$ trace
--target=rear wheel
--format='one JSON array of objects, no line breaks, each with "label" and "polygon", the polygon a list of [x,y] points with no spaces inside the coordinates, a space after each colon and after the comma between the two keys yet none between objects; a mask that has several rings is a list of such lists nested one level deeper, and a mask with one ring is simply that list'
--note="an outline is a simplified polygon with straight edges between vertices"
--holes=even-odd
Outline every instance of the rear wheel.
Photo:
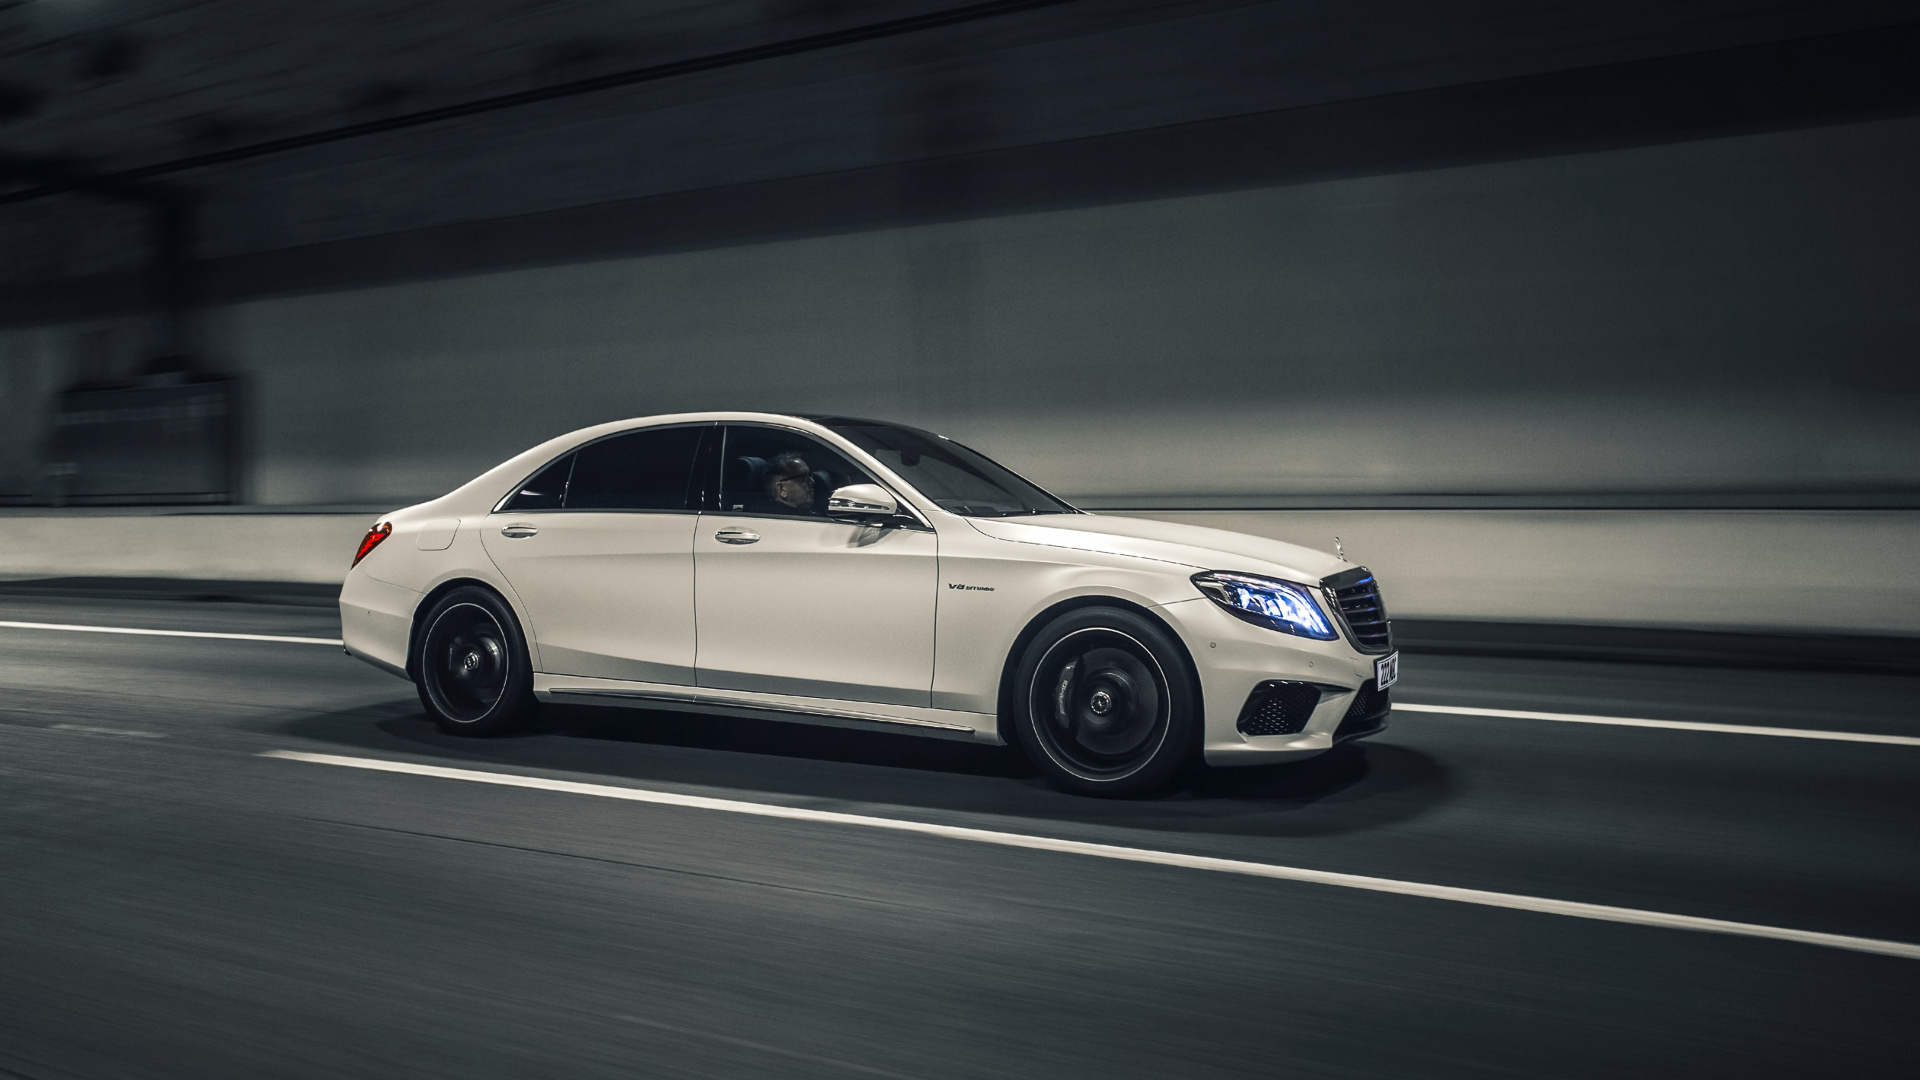
[{"label": "rear wheel", "polygon": [[1139,614],[1116,608],[1096,607],[1073,610],[1048,623],[1026,648],[1015,674],[1015,728],[1029,757],[1059,787],[1082,794],[1114,796],[1137,795],[1169,783],[1194,757],[1200,700],[1182,650],[1165,629]]},{"label": "rear wheel", "polygon": [[538,706],[532,692],[531,667],[525,642],[511,609],[498,595],[479,587],[462,587],[441,598],[424,616],[415,668],[420,699],[428,714],[446,731],[474,736],[503,733],[527,721]]}]

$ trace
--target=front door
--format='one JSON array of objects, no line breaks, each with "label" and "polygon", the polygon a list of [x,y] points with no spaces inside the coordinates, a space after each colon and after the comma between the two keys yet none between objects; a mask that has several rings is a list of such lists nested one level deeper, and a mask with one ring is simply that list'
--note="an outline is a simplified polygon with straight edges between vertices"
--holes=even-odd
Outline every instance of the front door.
[{"label": "front door", "polygon": [[536,667],[547,673],[690,685],[694,679],[693,537],[698,518],[690,485],[696,448],[710,425],[640,430],[602,439],[562,457],[526,483],[482,528],[483,545],[521,600],[532,624],[527,628],[537,654]]},{"label": "front door", "polygon": [[694,538],[698,638],[697,675],[699,686],[800,696],[920,706],[929,705],[933,666],[934,609],[937,598],[937,536],[921,527],[852,524],[826,517],[824,508],[833,488],[873,481],[846,456],[808,435],[780,428],[733,424],[725,429],[718,509],[702,514]]}]

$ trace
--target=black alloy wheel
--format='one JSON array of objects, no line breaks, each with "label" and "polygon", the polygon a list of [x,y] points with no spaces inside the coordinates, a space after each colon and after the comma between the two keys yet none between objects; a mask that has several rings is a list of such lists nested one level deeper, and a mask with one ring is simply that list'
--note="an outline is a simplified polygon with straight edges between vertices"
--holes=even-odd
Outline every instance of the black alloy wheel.
[{"label": "black alloy wheel", "polygon": [[1185,654],[1164,628],[1141,615],[1121,609],[1099,607],[1068,612],[1045,627],[1027,647],[1016,674],[1016,729],[1030,758],[1058,787],[1084,794],[1124,796],[1150,791],[1171,781],[1194,757],[1199,698]]},{"label": "black alloy wheel", "polygon": [[418,690],[425,710],[445,731],[486,736],[510,730],[530,717],[537,705],[532,693],[531,668],[525,643],[511,609],[494,593],[474,586],[454,590],[435,604],[422,621],[415,663]]}]

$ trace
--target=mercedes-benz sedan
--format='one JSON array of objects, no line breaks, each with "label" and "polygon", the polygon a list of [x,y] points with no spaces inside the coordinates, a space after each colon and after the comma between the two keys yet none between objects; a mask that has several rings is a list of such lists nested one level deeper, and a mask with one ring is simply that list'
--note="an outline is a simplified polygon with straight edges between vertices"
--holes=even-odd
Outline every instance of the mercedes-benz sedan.
[{"label": "mercedes-benz sedan", "polygon": [[1020,746],[1057,786],[1089,794],[1134,794],[1166,783],[1189,764],[1250,765],[1311,755],[1384,727],[1398,662],[1378,588],[1369,571],[1310,548],[1219,530],[1083,512],[968,447],[917,428],[857,419],[737,413],[656,416],[586,428],[533,447],[443,497],[386,515],[365,536],[339,598],[347,652],[415,682],[427,713],[449,731],[492,735],[522,723],[542,700],[756,716]]}]

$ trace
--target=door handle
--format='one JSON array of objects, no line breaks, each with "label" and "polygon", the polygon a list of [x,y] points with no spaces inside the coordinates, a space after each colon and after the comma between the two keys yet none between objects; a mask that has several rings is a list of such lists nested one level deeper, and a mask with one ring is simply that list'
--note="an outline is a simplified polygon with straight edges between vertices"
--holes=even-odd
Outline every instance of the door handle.
[{"label": "door handle", "polygon": [[752,544],[760,540],[759,534],[736,527],[730,527],[718,531],[714,538],[722,543],[736,545]]},{"label": "door handle", "polygon": [[535,526],[524,524],[510,524],[501,529],[502,535],[511,538],[524,538],[531,537],[537,534],[538,530]]}]

